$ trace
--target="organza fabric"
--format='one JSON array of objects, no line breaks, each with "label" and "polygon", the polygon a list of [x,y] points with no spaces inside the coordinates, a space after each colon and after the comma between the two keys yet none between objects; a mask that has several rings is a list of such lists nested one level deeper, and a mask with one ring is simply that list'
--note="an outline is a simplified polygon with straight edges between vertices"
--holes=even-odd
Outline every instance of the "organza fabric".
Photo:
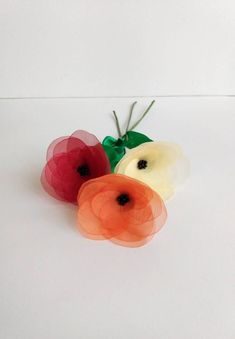
[{"label": "organza fabric", "polygon": [[73,203],[77,203],[77,194],[82,184],[88,180],[110,173],[110,164],[108,158],[99,141],[94,135],[82,130],[79,130],[74,132],[71,136],[63,137],[54,140],[49,147],[47,153],[47,162],[42,172],[41,179],[42,186],[43,186],[47,193],[57,199]]},{"label": "organza fabric", "polygon": [[[169,198],[174,194],[176,187],[184,182],[189,173],[189,161],[184,155],[180,147],[173,143],[156,141],[158,142],[147,142],[139,146],[128,151],[126,154],[117,165],[115,169],[115,173],[123,174],[139,180],[150,186],[154,190],[165,200]],[[139,169],[138,165],[140,161],[145,162],[147,167]]]},{"label": "organza fabric", "polygon": [[[119,245],[130,247],[136,247],[141,246],[148,242],[161,228],[165,223],[167,216],[165,205],[159,195],[146,185],[138,181],[123,175],[115,174],[110,174],[88,181],[81,186],[78,196],[78,228],[83,235],[91,239],[107,239]],[[119,204],[119,200],[123,195],[129,198],[128,202],[122,205]]]}]

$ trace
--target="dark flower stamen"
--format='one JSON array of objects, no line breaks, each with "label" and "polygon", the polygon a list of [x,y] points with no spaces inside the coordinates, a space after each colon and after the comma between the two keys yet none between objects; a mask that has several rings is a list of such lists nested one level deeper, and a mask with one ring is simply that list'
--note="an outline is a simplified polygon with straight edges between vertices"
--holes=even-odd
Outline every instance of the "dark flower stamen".
[{"label": "dark flower stamen", "polygon": [[78,166],[76,170],[80,175],[81,176],[83,177],[88,176],[90,175],[90,171],[88,166],[86,164]]},{"label": "dark flower stamen", "polygon": [[122,194],[121,194],[116,198],[118,199],[116,199],[119,205],[123,206],[130,201],[129,195],[124,193]]},{"label": "dark flower stamen", "polygon": [[141,169],[139,170],[144,169],[147,167],[147,161],[145,160],[139,160],[138,164],[137,165],[138,169]]}]

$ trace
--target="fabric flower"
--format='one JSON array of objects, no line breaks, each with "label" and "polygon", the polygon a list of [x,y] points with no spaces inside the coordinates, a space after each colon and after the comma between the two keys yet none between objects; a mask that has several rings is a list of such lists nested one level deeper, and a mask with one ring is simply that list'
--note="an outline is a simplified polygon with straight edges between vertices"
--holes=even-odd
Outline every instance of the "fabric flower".
[{"label": "fabric flower", "polygon": [[59,138],[52,142],[47,151],[47,163],[43,170],[41,177],[41,184],[48,193],[57,199],[73,203],[77,203],[77,194],[82,184],[88,180],[110,173],[110,166],[109,161],[98,139],[93,135],[83,130],[79,130],[74,132],[71,136],[63,137]]},{"label": "fabric flower", "polygon": [[184,181],[189,172],[189,163],[187,159],[183,154],[181,148],[175,144],[167,142],[147,142],[129,151],[121,160],[117,165],[115,169],[115,173],[123,174],[139,180],[150,186],[154,190],[165,200],[172,196],[176,187]]},{"label": "fabric flower", "polygon": [[159,195],[153,191],[150,187],[138,181],[123,175],[111,174],[85,182],[81,188],[78,195],[78,227],[83,235],[91,239],[108,239],[117,244],[130,247],[137,247],[145,244],[159,231],[166,221],[167,213],[163,202]]}]

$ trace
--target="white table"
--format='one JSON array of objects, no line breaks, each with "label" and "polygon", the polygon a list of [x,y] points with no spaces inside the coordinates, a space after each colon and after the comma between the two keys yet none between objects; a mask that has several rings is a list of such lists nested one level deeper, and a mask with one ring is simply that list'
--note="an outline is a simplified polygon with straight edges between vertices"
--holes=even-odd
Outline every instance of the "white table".
[{"label": "white table", "polygon": [[[78,128],[87,129],[101,138],[109,134],[117,134],[110,114],[115,108],[123,122],[133,98],[119,99],[0,100],[0,130],[1,152],[0,177],[1,182],[0,215],[0,339],[7,339],[156,339],[234,339],[234,259],[235,183],[234,179],[235,169],[234,147],[235,139],[235,98],[156,98],[156,106],[138,129],[155,139],[175,141],[183,147],[191,162],[191,176],[187,182],[167,204],[169,217],[166,225],[147,246],[134,249],[117,246],[107,241],[97,242],[83,238],[76,229],[76,208],[57,201],[46,195],[39,183],[40,173],[45,161],[46,148],[54,138],[71,133]],[[139,101],[139,113],[151,99],[142,97]]]}]

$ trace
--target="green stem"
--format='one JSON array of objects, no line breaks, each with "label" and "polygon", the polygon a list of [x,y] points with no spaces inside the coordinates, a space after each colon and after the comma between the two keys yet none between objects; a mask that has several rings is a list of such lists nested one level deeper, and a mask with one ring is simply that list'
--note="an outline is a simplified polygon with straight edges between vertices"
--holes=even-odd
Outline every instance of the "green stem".
[{"label": "green stem", "polygon": [[131,131],[139,125],[139,124],[144,118],[150,110],[153,105],[154,105],[155,101],[154,99],[149,106],[147,108],[143,114],[140,118],[130,129],[130,131]]},{"label": "green stem", "polygon": [[114,116],[117,129],[119,137],[120,139],[122,136],[122,135],[119,122],[117,115],[115,111],[113,111]]},{"label": "green stem", "polygon": [[135,101],[131,106],[130,112],[127,124],[125,135],[126,135],[127,131],[128,132],[131,120],[133,114],[134,108],[137,103],[137,101]]}]

